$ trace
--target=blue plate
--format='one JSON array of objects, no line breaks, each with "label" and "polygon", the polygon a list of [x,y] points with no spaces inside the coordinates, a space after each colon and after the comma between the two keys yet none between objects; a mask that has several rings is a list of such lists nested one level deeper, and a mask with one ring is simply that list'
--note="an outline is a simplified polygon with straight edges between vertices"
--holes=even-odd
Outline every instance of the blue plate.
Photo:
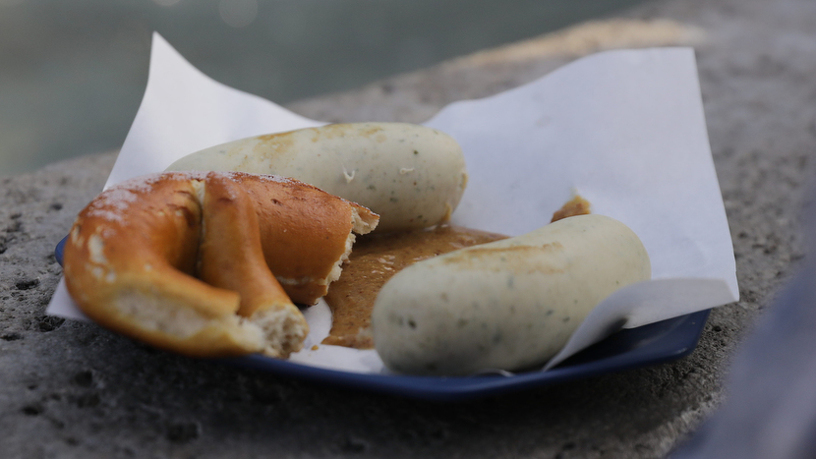
[{"label": "blue plate", "polygon": [[[710,311],[707,310],[630,329],[624,329],[571,357],[547,372],[533,371],[518,373],[512,376],[486,375],[463,377],[442,377],[404,376],[356,373],[325,369],[257,355],[220,360],[229,364],[261,370],[318,383],[436,401],[453,401],[470,399],[594,376],[652,365],[680,358],[690,354],[697,345]],[[55,254],[57,260],[62,266],[65,237],[56,247]]]}]

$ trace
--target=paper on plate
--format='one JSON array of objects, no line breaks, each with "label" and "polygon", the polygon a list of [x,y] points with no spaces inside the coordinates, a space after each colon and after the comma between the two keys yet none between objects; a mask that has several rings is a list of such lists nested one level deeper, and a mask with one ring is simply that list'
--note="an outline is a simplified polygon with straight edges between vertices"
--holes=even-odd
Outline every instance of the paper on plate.
[{"label": "paper on plate", "polygon": [[[686,48],[662,48],[654,49],[609,51],[581,59],[527,85],[484,99],[452,103],[424,124],[452,135],[463,148],[470,177],[465,194],[451,221],[456,224],[511,235],[523,234],[548,223],[553,213],[576,192],[591,202],[593,212],[617,218],[635,231],[646,246],[652,260],[653,280],[624,288],[603,301],[580,326],[562,352],[548,363],[549,367],[609,334],[615,326],[634,327],[737,301],[738,291],[731,238],[709,146],[693,50]],[[182,156],[216,144],[251,136],[325,124],[296,115],[271,102],[215,82],[189,64],[159,35],[154,33],[149,76],[145,96],[105,187],[135,176],[161,171]],[[312,330],[303,351],[292,356],[292,361],[350,371],[383,372],[383,365],[375,352],[321,345],[316,352],[309,349],[328,333],[328,308],[322,303],[307,312]],[[48,313],[73,318],[82,318],[61,282],[48,308]]]}]

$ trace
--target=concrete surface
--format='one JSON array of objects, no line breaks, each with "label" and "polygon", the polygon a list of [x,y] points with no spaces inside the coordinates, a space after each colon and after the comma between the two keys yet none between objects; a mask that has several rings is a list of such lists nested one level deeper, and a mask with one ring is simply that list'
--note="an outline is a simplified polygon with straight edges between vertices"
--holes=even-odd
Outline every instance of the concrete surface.
[{"label": "concrete surface", "polygon": [[[642,46],[654,41],[665,45],[669,31],[655,32],[653,19],[678,32],[668,42],[696,43],[710,137],[735,247],[742,300],[713,311],[697,350],[689,357],[672,363],[469,402],[443,405],[314,385],[249,370],[242,370],[158,352],[89,324],[44,317],[44,309],[62,272],[52,256],[54,244],[66,233],[75,214],[99,191],[115,157],[111,153],[55,164],[28,175],[0,180],[0,457],[7,458],[216,458],[292,457],[645,458],[664,457],[725,399],[721,383],[732,353],[804,255],[798,215],[816,155],[816,31],[816,3],[808,0],[667,0],[641,7],[623,15],[630,38],[616,46]],[[446,63],[425,71],[398,77],[349,93],[296,103],[290,107],[308,116],[330,120],[389,120],[420,121],[451,100],[484,96],[533,79],[582,53],[605,47],[620,29],[599,27],[592,31],[573,32]],[[641,40],[647,29],[661,39]],[[553,46],[554,40],[583,46]]]}]

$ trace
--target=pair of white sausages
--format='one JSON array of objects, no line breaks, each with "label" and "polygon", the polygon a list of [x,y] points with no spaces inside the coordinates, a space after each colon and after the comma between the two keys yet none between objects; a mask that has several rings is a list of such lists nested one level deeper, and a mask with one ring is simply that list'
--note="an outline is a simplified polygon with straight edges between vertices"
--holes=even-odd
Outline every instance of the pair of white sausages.
[{"label": "pair of white sausages", "polygon": [[[375,347],[385,364],[394,371],[417,374],[460,375],[491,369],[517,370],[544,363],[561,349],[578,325],[599,302],[621,287],[651,278],[649,255],[636,235],[625,224],[596,214],[563,219],[522,236],[464,249],[421,262],[401,271],[384,286],[377,299],[372,318]],[[361,123],[333,125],[245,139],[199,151],[174,163],[168,170],[219,170],[281,175],[295,178],[369,208],[381,216],[378,232],[423,228],[447,221],[463,194],[468,179],[462,150],[450,136],[433,129],[403,123]]]}]

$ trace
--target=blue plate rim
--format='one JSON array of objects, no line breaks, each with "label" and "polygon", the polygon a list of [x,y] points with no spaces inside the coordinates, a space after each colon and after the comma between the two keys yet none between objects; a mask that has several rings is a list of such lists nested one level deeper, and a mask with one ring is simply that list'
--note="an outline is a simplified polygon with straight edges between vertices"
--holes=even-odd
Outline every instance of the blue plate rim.
[{"label": "blue plate rim", "polygon": [[[268,372],[314,383],[438,402],[462,401],[607,374],[660,364],[687,356],[695,349],[702,335],[710,310],[704,310],[690,314],[631,329],[621,330],[545,372],[534,370],[506,376],[495,374],[458,377],[416,376],[384,374],[355,373],[306,365],[259,355],[253,355],[236,358],[211,360],[224,364]],[[593,359],[593,354],[615,345],[624,346],[630,337],[637,337],[638,342],[645,343],[619,353],[598,359]],[[67,235],[55,246],[55,258],[61,266]]]},{"label": "blue plate rim", "polygon": [[[316,383],[327,383],[350,389],[362,390],[441,402],[461,401],[541,386],[555,384],[660,364],[687,356],[695,349],[711,310],[704,310],[698,312],[633,329],[625,330],[617,333],[644,333],[644,327],[670,327],[670,333],[657,338],[659,342],[637,348],[629,352],[601,360],[577,363],[571,358],[547,372],[529,371],[508,376],[496,375],[480,375],[460,377],[415,376],[356,373],[309,366],[259,355],[221,360],[227,364],[270,372]],[[603,340],[592,347],[604,347]]]}]

